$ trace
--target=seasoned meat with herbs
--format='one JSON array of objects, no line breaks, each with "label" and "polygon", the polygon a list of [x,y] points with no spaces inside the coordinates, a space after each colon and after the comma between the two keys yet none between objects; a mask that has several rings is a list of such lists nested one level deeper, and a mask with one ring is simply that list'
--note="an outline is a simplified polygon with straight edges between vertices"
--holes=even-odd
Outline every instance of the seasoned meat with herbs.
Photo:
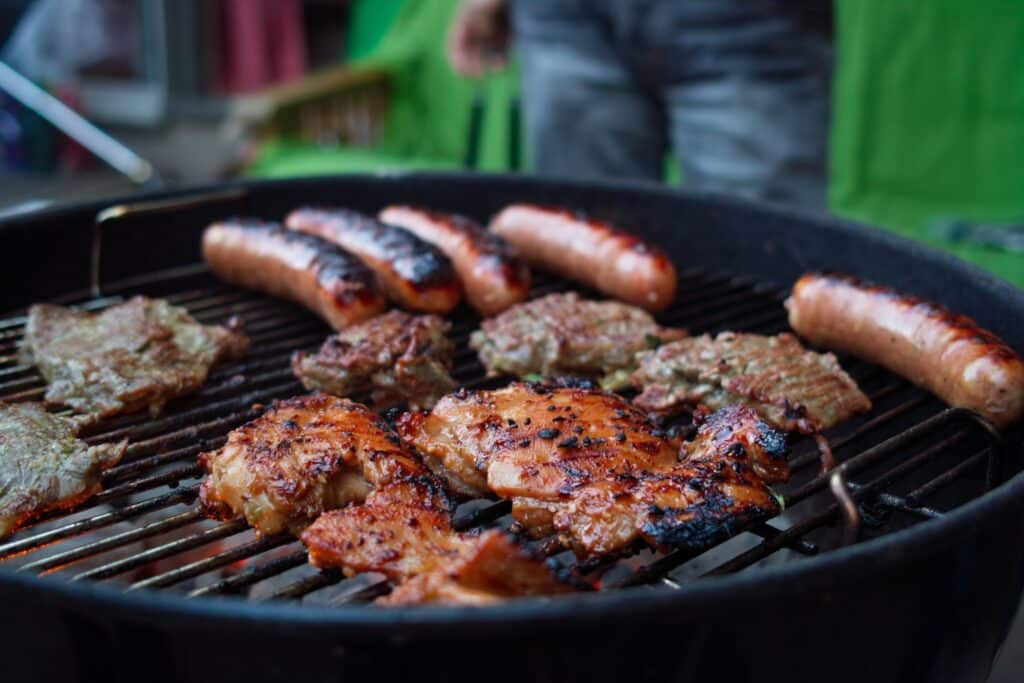
[{"label": "seasoned meat with herbs", "polygon": [[751,409],[738,407],[719,412],[702,425],[695,442],[686,444],[660,430],[626,400],[578,381],[549,383],[515,383],[497,391],[459,392],[442,399],[429,414],[409,413],[398,419],[399,434],[425,456],[426,462],[459,492],[477,494],[489,491],[513,501],[513,517],[534,537],[555,533],[583,559],[628,553],[640,540],[658,548],[702,546],[755,520],[778,513],[778,504],[766,484],[787,478],[785,438],[759,419]]},{"label": "seasoned meat with herbs", "polygon": [[449,373],[452,365],[453,346],[446,336],[450,323],[435,315],[414,316],[402,311],[393,311],[351,327],[328,338],[316,354],[296,353],[292,360],[293,371],[307,389],[323,391],[340,397],[366,392],[377,409],[406,401],[411,409],[429,408],[442,396],[455,388]]},{"label": "seasoned meat with herbs", "polygon": [[485,604],[516,596],[550,594],[573,590],[572,586],[557,579],[543,560],[530,555],[502,531],[492,530],[479,535],[456,532],[452,527],[451,508],[443,494],[426,479],[385,485],[372,492],[364,503],[325,513],[301,535],[308,549],[311,563],[319,568],[340,567],[349,576],[362,572],[380,572],[397,585],[393,592],[377,602],[388,605],[440,602],[468,604]]},{"label": "seasoned meat with herbs", "polygon": [[195,391],[204,383],[211,367],[218,362],[240,358],[248,349],[248,339],[237,331],[224,327],[199,324],[183,309],[163,301],[139,296],[95,314],[54,305],[38,304],[30,308],[21,354],[23,362],[35,364],[48,383],[45,397],[48,402],[68,406],[78,412],[106,416],[146,409],[153,415],[158,414],[168,400]]},{"label": "seasoned meat with herbs", "polygon": [[666,342],[685,337],[685,331],[660,327],[647,311],[616,301],[596,301],[581,299],[575,292],[551,294],[513,307],[481,324],[481,329],[472,334],[469,345],[479,352],[480,359],[490,375],[510,374],[520,377],[536,374],[547,377],[562,375],[583,376],[598,379],[604,388],[617,389],[628,386],[630,373],[636,368],[636,355]]},{"label": "seasoned meat with herbs", "polygon": [[126,441],[90,446],[76,436],[84,421],[80,418],[67,418],[48,413],[43,405],[36,403],[0,404],[0,538],[5,537],[26,521],[43,512],[73,506],[100,490],[102,472],[117,463],[123,455],[126,447]]},{"label": "seasoned meat with herbs", "polygon": [[374,486],[422,474],[426,471],[417,458],[409,453],[383,419],[360,404],[323,394],[315,394],[275,402],[262,416],[232,431],[222,449],[201,454],[198,461],[209,473],[201,488],[200,499],[205,513],[213,518],[226,519],[241,515],[262,534],[272,534],[287,530],[297,533],[322,512],[364,499]]},{"label": "seasoned meat with herbs", "polygon": [[724,332],[713,338],[707,335],[679,340],[639,355],[639,367],[633,376],[634,385],[643,391],[633,402],[644,409],[660,413],[674,413],[686,406],[703,405],[714,410],[731,404],[748,405],[756,410],[770,423],[779,429],[809,433],[825,430],[857,413],[869,410],[872,404],[840,365],[832,353],[820,354],[804,349],[793,335],[785,333],[773,336]]}]

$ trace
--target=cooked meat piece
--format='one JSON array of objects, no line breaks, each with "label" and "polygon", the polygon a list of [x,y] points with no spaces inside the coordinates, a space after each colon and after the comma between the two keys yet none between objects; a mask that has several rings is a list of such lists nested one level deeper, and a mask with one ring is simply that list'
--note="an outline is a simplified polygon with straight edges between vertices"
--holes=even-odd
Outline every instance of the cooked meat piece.
[{"label": "cooked meat piece", "polygon": [[373,487],[426,473],[420,462],[407,451],[384,420],[358,403],[322,394],[314,394],[276,402],[260,417],[232,431],[221,450],[200,454],[199,461],[209,474],[201,487],[200,499],[205,513],[213,518],[227,519],[240,514],[262,534],[274,534],[287,529],[295,534],[315,519],[321,512],[364,499]]},{"label": "cooked meat piece", "polygon": [[378,408],[405,402],[413,409],[429,408],[442,396],[455,388],[449,373],[452,363],[453,346],[445,335],[451,324],[435,315],[415,316],[396,310],[349,328],[328,338],[316,354],[296,353],[292,360],[293,371],[307,389],[320,390],[340,397],[369,391],[373,405]]},{"label": "cooked meat piece", "polygon": [[408,414],[399,419],[398,430],[457,491],[477,493],[488,490],[513,501],[513,517],[534,536],[556,533],[583,559],[628,553],[639,540],[660,548],[701,546],[750,522],[777,513],[778,505],[765,483],[787,478],[785,439],[744,406],[719,411],[701,426],[696,441],[686,445],[659,430],[622,398],[578,383],[513,383],[496,391],[462,392],[443,398],[430,414]]},{"label": "cooked meat piece", "polygon": [[61,306],[38,304],[30,308],[22,350],[22,361],[36,365],[48,383],[45,397],[48,402],[69,406],[78,412],[107,416],[149,408],[150,414],[157,415],[168,400],[195,391],[206,380],[210,367],[217,363],[242,357],[248,348],[248,339],[237,331],[224,327],[198,324],[184,309],[160,300],[138,296],[96,314],[77,311]]},{"label": "cooked meat piece", "polygon": [[595,389],[587,380],[562,380],[551,383],[513,383],[497,391],[460,391],[442,398],[430,413],[408,413],[400,417],[397,426],[401,436],[423,454],[428,465],[447,480],[456,492],[475,496],[492,491],[503,496],[528,495],[557,499],[563,487],[576,476],[600,476],[668,466],[675,463],[680,443],[655,427],[643,413],[618,396]]},{"label": "cooked meat piece", "polygon": [[450,510],[442,494],[426,481],[385,485],[371,493],[363,504],[325,513],[301,535],[309,550],[311,563],[318,567],[341,567],[349,576],[361,572],[381,572],[398,585],[395,591],[379,602],[391,605],[434,602],[483,604],[514,596],[546,594],[570,591],[572,587],[556,579],[542,560],[533,558],[502,532],[493,530],[480,535],[457,532],[452,528]]},{"label": "cooked meat piece", "polygon": [[377,600],[378,604],[389,606],[432,603],[455,603],[465,605],[486,605],[512,597],[551,595],[574,591],[573,586],[558,579],[544,562],[528,553],[503,532],[491,530],[469,540],[464,551],[448,564],[444,564],[427,573],[419,575],[397,586],[393,592]]},{"label": "cooked meat piece", "polygon": [[707,335],[679,340],[639,355],[639,368],[633,376],[634,385],[643,390],[634,402],[643,409],[666,414],[677,412],[681,407],[702,404],[713,410],[735,403],[752,406],[770,423],[779,429],[809,433],[825,430],[857,413],[871,409],[871,402],[839,365],[834,355],[817,353],[805,350],[793,335],[786,333],[773,336],[724,332],[713,338]]},{"label": "cooked meat piece", "polygon": [[753,410],[744,406],[730,406],[711,415],[698,431],[696,440],[684,444],[680,454],[681,462],[665,469],[645,470],[587,481],[573,480],[568,495],[557,501],[542,501],[534,510],[531,498],[512,499],[521,516],[529,516],[547,532],[544,517],[549,515],[550,525],[581,558],[596,559],[626,552],[640,540],[653,548],[699,550],[729,538],[755,522],[773,517],[780,512],[780,505],[767,484],[788,479],[785,437],[760,420]]},{"label": "cooked meat piece", "polygon": [[637,353],[685,336],[685,331],[660,327],[647,312],[630,305],[614,301],[593,301],[582,299],[574,292],[553,294],[515,306],[495,317],[484,321],[470,339],[470,346],[478,351],[482,363],[492,375],[507,373],[521,377],[533,374],[544,376],[568,375],[585,376],[599,379],[603,387],[613,389],[628,387],[629,375],[636,368],[635,358]]},{"label": "cooked meat piece", "polygon": [[119,462],[126,448],[126,441],[90,446],[76,437],[83,420],[60,417],[47,412],[40,403],[0,404],[0,538],[6,536],[33,516],[54,509],[71,507],[100,490],[101,472]]}]

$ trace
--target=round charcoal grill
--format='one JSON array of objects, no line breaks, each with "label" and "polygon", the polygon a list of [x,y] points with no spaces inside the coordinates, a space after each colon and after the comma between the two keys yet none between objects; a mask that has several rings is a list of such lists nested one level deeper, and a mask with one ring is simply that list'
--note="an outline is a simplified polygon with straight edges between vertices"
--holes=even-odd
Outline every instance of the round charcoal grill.
[{"label": "round charcoal grill", "polygon": [[[207,223],[232,214],[278,218],[300,203],[336,204],[371,212],[396,201],[464,213],[482,220],[513,200],[568,205],[620,223],[667,249],[681,270],[678,300],[659,320],[697,333],[730,330],[774,333],[787,329],[783,301],[789,284],[806,269],[829,268],[868,278],[938,301],[973,318],[1024,350],[1024,293],[956,260],[862,226],[724,199],[683,194],[654,186],[555,182],[510,177],[415,175],[308,179],[232,185],[194,192],[74,206],[21,216],[0,226],[0,264],[7,285],[0,291],[0,335],[0,400],[39,400],[44,390],[38,374],[15,359],[28,303],[55,300],[95,311],[137,293],[165,297],[210,324],[240,315],[253,343],[244,361],[216,369],[199,393],[173,402],[155,419],[142,414],[114,418],[85,433],[91,443],[127,437],[131,444],[124,460],[105,475],[103,491],[73,510],[44,516],[0,543],[0,638],[5,680],[364,680],[402,676],[424,680],[822,680],[842,681],[979,680],[986,675],[1020,597],[1024,547],[1024,483],[1020,428],[1001,435],[968,411],[952,410],[899,377],[849,357],[840,360],[874,402],[874,408],[828,433],[840,474],[823,474],[812,440],[793,441],[792,480],[777,489],[786,500],[786,512],[704,552],[649,553],[599,568],[601,590],[552,599],[523,599],[488,608],[425,607],[383,610],[369,603],[389,589],[379,576],[319,572],[308,565],[301,545],[289,536],[259,538],[241,521],[205,521],[194,504],[201,476],[195,455],[222,444],[228,431],[258,415],[262,404],[301,392],[287,364],[292,351],[317,347],[329,330],[303,308],[218,282],[199,261],[199,235]],[[462,307],[453,316],[457,382],[466,387],[493,387],[466,342],[479,319]],[[460,508],[455,519],[462,528],[508,525],[506,504],[476,500]],[[536,272],[533,296],[580,286]],[[831,490],[843,484],[856,505],[841,505]]]}]

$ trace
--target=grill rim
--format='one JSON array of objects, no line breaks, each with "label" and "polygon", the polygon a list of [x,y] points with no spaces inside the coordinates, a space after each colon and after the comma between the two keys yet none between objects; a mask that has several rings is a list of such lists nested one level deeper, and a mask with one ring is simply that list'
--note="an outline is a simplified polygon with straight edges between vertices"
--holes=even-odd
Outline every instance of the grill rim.
[{"label": "grill rim", "polygon": [[[997,515],[1024,513],[1024,473],[1020,473],[987,493],[935,519],[873,539],[796,562],[726,576],[706,577],[673,590],[642,587],[548,599],[521,599],[489,607],[430,606],[382,610],[356,606],[323,607],[285,602],[254,602],[231,596],[211,596],[195,601],[157,591],[123,591],[105,584],[31,576],[0,568],[0,590],[31,590],[34,599],[53,602],[64,608],[100,608],[108,616],[133,621],[160,618],[162,622],[201,618],[220,623],[245,623],[248,628],[278,629],[284,623],[297,630],[320,629],[327,625],[347,628],[336,634],[354,638],[388,636],[493,635],[495,627],[520,625],[524,621],[546,628],[592,625],[595,618],[644,616],[645,620],[674,620],[683,609],[691,620],[698,609],[716,609],[735,601],[770,600],[834,588],[850,580],[861,581],[900,566],[908,556],[920,560],[977,533],[979,523],[992,523]],[[556,192],[561,188],[594,194],[604,191],[696,201],[709,209],[742,210],[815,225],[814,239],[827,240],[830,234],[839,233],[869,250],[884,245],[921,266],[968,276],[986,297],[1002,297],[1017,311],[1024,311],[1024,293],[1001,279],[951,255],[856,222],[779,205],[683,191],[643,181],[551,181],[510,174],[390,173],[375,175],[317,176],[282,180],[239,181],[164,193],[53,206],[0,222],[0,243],[10,230],[99,210],[117,203],[181,197],[242,186],[251,190],[300,191],[310,183],[379,184],[392,187],[396,198],[402,197],[400,182],[443,183],[534,189]],[[88,296],[87,288],[75,291]],[[473,631],[487,625],[487,632]]]}]

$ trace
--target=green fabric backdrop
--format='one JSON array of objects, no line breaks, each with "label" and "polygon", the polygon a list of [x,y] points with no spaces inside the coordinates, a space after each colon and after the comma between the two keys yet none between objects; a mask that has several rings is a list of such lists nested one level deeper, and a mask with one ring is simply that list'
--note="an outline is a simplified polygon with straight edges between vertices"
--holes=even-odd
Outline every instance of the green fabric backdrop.
[{"label": "green fabric backdrop", "polygon": [[[960,217],[975,220],[1024,219],[1024,4],[1019,0],[836,0],[837,65],[830,159],[830,207],[837,213],[937,244],[1024,287],[1024,256],[986,247],[955,244],[929,236],[925,226],[936,217]],[[384,137],[373,150],[317,149],[286,140],[267,144],[250,172],[255,175],[280,176],[390,168],[421,169],[461,166],[467,141],[470,105],[475,89],[482,94],[485,111],[478,169],[505,170],[508,159],[509,105],[515,91],[515,69],[474,83],[457,77],[447,68],[443,40],[457,0],[362,0],[355,3],[346,54],[360,64],[383,67],[393,75],[395,86]]]}]

